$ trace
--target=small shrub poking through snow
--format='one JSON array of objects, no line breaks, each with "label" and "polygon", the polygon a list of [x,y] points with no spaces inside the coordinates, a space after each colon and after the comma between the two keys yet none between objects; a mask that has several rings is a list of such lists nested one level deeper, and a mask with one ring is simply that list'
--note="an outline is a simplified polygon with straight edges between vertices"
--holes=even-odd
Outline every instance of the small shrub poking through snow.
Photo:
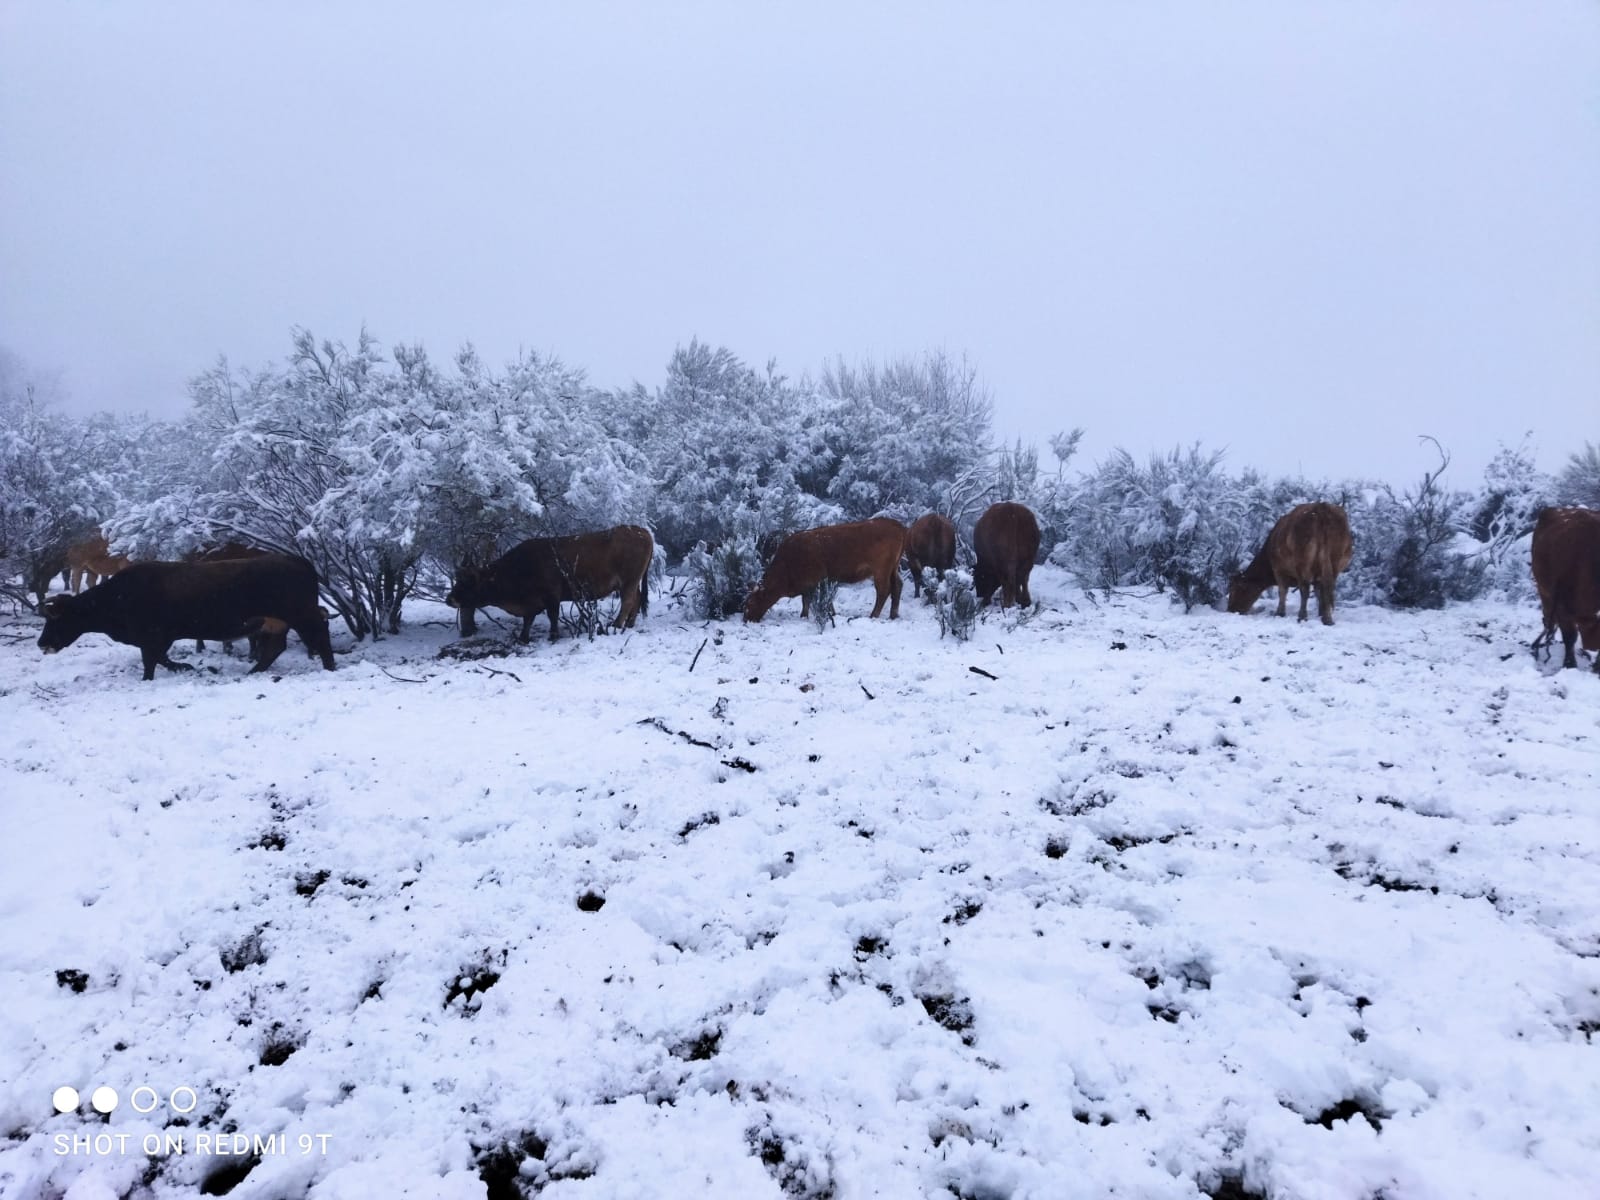
[{"label": "small shrub poking through snow", "polygon": [[807,595],[811,616],[820,633],[835,625],[836,610],[835,605],[839,584],[832,580],[824,579],[813,589]]},{"label": "small shrub poking through snow", "polygon": [[960,570],[950,570],[938,587],[935,600],[941,636],[949,635],[959,642],[969,641],[975,628],[978,610],[977,600],[970,573]]}]

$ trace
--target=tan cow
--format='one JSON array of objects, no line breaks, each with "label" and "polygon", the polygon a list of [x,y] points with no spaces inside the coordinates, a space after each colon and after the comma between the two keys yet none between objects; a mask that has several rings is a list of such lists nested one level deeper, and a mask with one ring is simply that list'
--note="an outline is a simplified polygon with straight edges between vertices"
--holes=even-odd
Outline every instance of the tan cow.
[{"label": "tan cow", "polygon": [[85,587],[93,587],[97,581],[106,579],[128,566],[130,561],[129,557],[109,554],[109,544],[99,531],[68,548],[66,556],[66,565],[70,575],[70,591],[76,595]]},{"label": "tan cow", "polygon": [[1332,626],[1336,577],[1348,567],[1353,553],[1353,541],[1346,512],[1341,507],[1321,501],[1297,506],[1276,522],[1252,563],[1230,580],[1228,612],[1245,615],[1268,586],[1278,587],[1277,617],[1285,617],[1288,591],[1295,586],[1300,590],[1299,622],[1307,621],[1310,588],[1316,588],[1320,621]]},{"label": "tan cow", "polygon": [[[877,599],[870,615],[878,618],[887,599],[891,602],[890,619],[897,618],[903,585],[898,568],[906,534],[905,526],[887,517],[826,526],[791,534],[779,546],[759,585],[750,592],[743,611],[746,622],[759,622],[781,598],[807,595],[825,580],[843,584],[873,580]],[[809,601],[803,598],[803,615],[809,610]]]}]

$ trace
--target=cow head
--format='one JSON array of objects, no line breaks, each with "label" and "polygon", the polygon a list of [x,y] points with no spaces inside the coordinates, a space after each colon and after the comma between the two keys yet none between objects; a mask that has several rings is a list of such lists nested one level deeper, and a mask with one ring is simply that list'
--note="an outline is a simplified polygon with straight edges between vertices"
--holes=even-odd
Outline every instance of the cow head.
[{"label": "cow head", "polygon": [[470,636],[476,633],[474,611],[484,605],[490,580],[490,569],[463,566],[457,572],[453,586],[445,598],[445,604],[458,610],[459,632],[464,636]]},{"label": "cow head", "polygon": [[770,589],[763,583],[752,589],[747,598],[743,611],[744,620],[748,623],[759,623],[766,614],[780,598],[776,589]]},{"label": "cow head", "polygon": [[1252,583],[1245,579],[1243,575],[1235,575],[1230,578],[1227,611],[1234,614],[1247,614],[1265,589],[1263,586]]},{"label": "cow head", "polygon": [[990,564],[980,558],[974,565],[973,578],[974,591],[980,603],[986,605],[990,603],[994,593],[999,586],[999,578]]},{"label": "cow head", "polygon": [[69,646],[88,630],[86,596],[58,595],[48,599],[41,605],[40,612],[45,618],[45,624],[38,641],[39,648],[46,654],[55,653]]}]

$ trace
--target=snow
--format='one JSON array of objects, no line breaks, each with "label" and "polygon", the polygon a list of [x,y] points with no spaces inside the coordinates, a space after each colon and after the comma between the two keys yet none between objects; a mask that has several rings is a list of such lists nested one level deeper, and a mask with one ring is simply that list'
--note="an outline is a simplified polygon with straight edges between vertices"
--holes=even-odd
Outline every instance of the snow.
[{"label": "snow", "polygon": [[[331,676],[291,647],[268,676],[213,651],[196,674],[140,682],[137,651],[93,636],[50,658],[23,639],[0,647],[0,794],[8,837],[0,905],[0,1196],[188,1196],[232,1158],[195,1152],[198,1135],[287,1136],[227,1193],[236,1197],[504,1196],[512,1178],[542,1197],[1199,1197],[1235,1179],[1245,1194],[1330,1200],[1594,1197],[1600,1171],[1600,679],[1530,660],[1537,609],[1485,601],[1410,615],[1346,605],[1334,627],[1177,609],[1164,596],[1093,601],[1047,566],[1034,572],[1037,615],[988,613],[969,644],[939,638],[935,613],[907,597],[901,622],[869,621],[870,588],[841,589],[839,626],[821,633],[787,601],[758,626],[694,624],[661,593],[636,632],[464,662],[435,656],[453,637],[444,608],[412,603],[402,635],[349,650]],[[139,1086],[196,1089],[193,1115],[132,1110]],[[57,1152],[100,1133],[130,1135],[127,1152]],[[68,1083],[85,1097],[78,1113],[55,1114],[50,1095]],[[143,1154],[149,1132],[185,1138],[185,1153]],[[86,1098],[105,1083],[123,1102],[103,1120]]]}]

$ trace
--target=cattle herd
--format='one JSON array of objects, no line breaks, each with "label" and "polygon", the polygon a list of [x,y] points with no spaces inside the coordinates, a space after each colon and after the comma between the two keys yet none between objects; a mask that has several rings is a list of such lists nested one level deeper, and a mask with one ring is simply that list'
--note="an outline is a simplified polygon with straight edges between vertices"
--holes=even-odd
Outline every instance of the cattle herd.
[{"label": "cattle herd", "polygon": [[[91,631],[140,649],[145,680],[154,679],[155,668],[192,669],[168,656],[178,640],[249,640],[254,672],[266,671],[284,650],[291,629],[327,670],[334,670],[327,611],[318,605],[319,580],[308,560],[231,542],[192,554],[180,562],[134,562],[113,554],[99,532],[67,552],[70,592],[47,598],[40,607],[45,623],[38,644],[45,653],[57,652]],[[626,525],[596,532],[527,539],[485,566],[460,568],[446,600],[458,612],[461,634],[473,634],[475,610],[494,606],[522,619],[521,639],[527,641],[536,615],[547,616],[551,642],[558,638],[560,604],[621,597],[615,626],[632,627],[638,613],[648,612],[648,577],[655,541],[642,526]],[[900,614],[902,557],[920,592],[926,567],[943,576],[955,564],[956,530],[945,516],[929,513],[908,527],[884,517],[794,532],[775,543],[761,581],[745,600],[744,619],[758,623],[782,598],[801,597],[803,614],[821,583],[874,583],[874,619],[889,602],[891,620]],[[1335,581],[1351,560],[1354,545],[1346,512],[1337,505],[1322,502],[1298,505],[1276,522],[1253,560],[1230,581],[1228,612],[1246,614],[1267,587],[1277,586],[1280,618],[1292,588],[1300,591],[1299,621],[1307,620],[1310,592],[1315,589],[1321,623],[1333,625]],[[1588,652],[1600,650],[1600,512],[1583,508],[1546,508],[1532,533],[1532,567],[1544,623],[1531,648],[1547,653],[1558,628],[1564,641],[1564,667],[1576,667],[1575,640]],[[1001,607],[1033,605],[1028,582],[1040,545],[1039,523],[1024,505],[1002,501],[985,510],[973,530],[973,583],[979,604],[988,605],[999,590]]]}]

